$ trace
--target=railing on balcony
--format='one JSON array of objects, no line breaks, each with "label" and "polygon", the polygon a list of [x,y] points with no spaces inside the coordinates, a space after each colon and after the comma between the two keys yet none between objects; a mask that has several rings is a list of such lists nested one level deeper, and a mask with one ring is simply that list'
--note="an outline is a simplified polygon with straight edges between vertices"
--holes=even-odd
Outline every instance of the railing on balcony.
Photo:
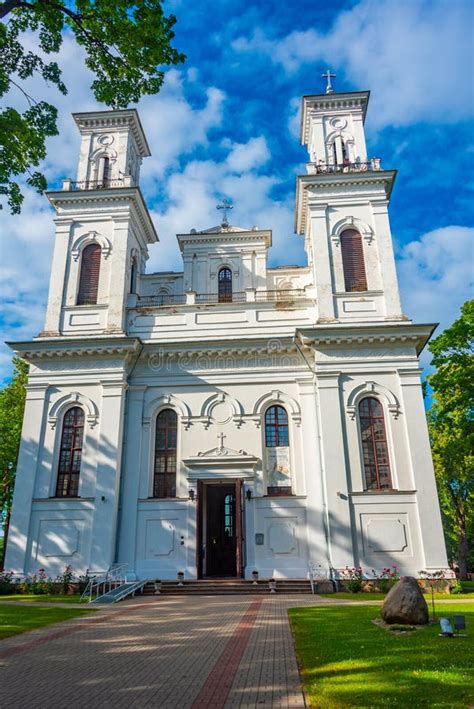
[{"label": "railing on balcony", "polygon": [[308,174],[342,173],[347,173],[373,171],[378,171],[382,170],[381,162],[380,158],[373,158],[367,162],[355,161],[357,162],[344,161],[343,163],[335,164],[329,164],[323,161],[307,163],[307,170]]},{"label": "railing on balcony", "polygon": [[230,303],[239,303],[246,302],[247,298],[245,292],[235,292],[231,293],[227,293],[220,296],[216,293],[196,294],[196,298],[195,300],[196,304],[207,304]]},{"label": "railing on balcony", "polygon": [[146,296],[141,296],[137,298],[137,303],[138,307],[149,307],[160,306],[158,307],[177,305],[182,305],[186,303],[186,295],[184,294],[175,295],[169,294],[156,294],[158,295]]},{"label": "railing on balcony", "polygon": [[295,300],[305,298],[305,293],[304,289],[282,289],[278,290],[255,291],[255,300],[258,302],[291,302]]},{"label": "railing on balcony", "polygon": [[160,294],[145,296],[138,296],[136,307],[166,307],[182,305],[218,305],[241,304],[247,302],[274,302],[284,304],[292,303],[296,300],[301,300],[308,297],[304,289],[288,289],[259,291],[259,290],[250,289],[245,292],[235,292],[225,300],[216,293],[205,293],[195,294],[193,291],[186,294]]},{"label": "railing on balcony", "polygon": [[113,188],[130,187],[132,186],[132,180],[130,176],[126,176],[122,178],[97,180],[75,181],[69,179],[63,180],[63,190],[68,191],[99,190],[109,189]]}]

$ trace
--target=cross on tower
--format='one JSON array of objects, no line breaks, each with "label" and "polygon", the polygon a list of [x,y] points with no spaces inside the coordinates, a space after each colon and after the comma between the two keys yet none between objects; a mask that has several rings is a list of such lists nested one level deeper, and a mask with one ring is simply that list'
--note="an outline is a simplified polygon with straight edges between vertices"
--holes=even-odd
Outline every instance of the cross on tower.
[{"label": "cross on tower", "polygon": [[218,450],[221,451],[225,450],[224,449],[224,438],[226,437],[223,432],[218,435],[218,439],[220,440],[220,445],[218,446]]},{"label": "cross on tower", "polygon": [[331,73],[329,69],[326,72],[321,75],[322,77],[327,79],[326,94],[330,94],[333,93],[333,89],[331,81],[331,78],[335,78],[336,76],[335,74]]},{"label": "cross on tower", "polygon": [[226,228],[229,226],[228,220],[227,217],[227,210],[229,210],[233,209],[233,206],[225,197],[220,205],[219,203],[216,208],[219,210],[224,210],[223,218],[222,223],[221,225]]}]

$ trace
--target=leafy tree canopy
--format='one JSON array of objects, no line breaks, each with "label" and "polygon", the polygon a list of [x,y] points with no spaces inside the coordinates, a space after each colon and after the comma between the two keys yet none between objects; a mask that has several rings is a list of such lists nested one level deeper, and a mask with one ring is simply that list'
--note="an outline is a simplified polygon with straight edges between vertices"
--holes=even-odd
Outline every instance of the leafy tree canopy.
[{"label": "leafy tree canopy", "polygon": [[[10,106],[0,108],[0,195],[5,195],[12,213],[20,212],[23,197],[16,178],[27,173],[27,183],[41,193],[48,187],[42,172],[33,170],[46,155],[45,138],[57,134],[57,108],[49,103],[33,98],[24,87],[23,80],[39,75],[46,81],[55,85],[61,93],[66,94],[67,89],[61,78],[61,70],[56,61],[48,61],[47,56],[59,52],[65,31],[70,31],[86,53],[85,65],[96,74],[91,87],[97,100],[115,108],[123,108],[138,101],[142,95],[159,93],[165,75],[160,67],[184,62],[185,57],[170,45],[174,35],[172,29],[177,19],[172,15],[164,16],[161,0],[6,0],[0,3],[0,55],[0,98],[13,88],[20,91],[26,101],[23,113]],[[38,52],[31,51],[22,40],[22,35],[27,31],[34,32],[38,43]]]},{"label": "leafy tree canopy", "polygon": [[434,463],[447,539],[453,557],[458,561],[461,575],[464,579],[469,566],[473,564],[474,526],[474,299],[462,305],[460,317],[430,344],[429,348],[433,355],[433,363],[438,369],[429,378],[429,383],[433,390],[434,399],[428,417]]},{"label": "leafy tree canopy", "polygon": [[28,374],[28,363],[17,357],[13,357],[14,370],[12,379],[0,392],[0,520],[9,510],[11,505],[21,434],[26,394],[26,386]]}]

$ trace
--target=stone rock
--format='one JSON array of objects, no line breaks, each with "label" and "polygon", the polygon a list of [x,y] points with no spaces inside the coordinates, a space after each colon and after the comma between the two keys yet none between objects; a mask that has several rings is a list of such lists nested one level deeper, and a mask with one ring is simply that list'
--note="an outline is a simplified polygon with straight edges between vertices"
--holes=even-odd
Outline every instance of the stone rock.
[{"label": "stone rock", "polygon": [[402,577],[389,592],[386,597],[381,612],[382,619],[387,623],[392,624],[422,625],[428,623],[429,617],[428,607],[426,602],[415,578],[413,577]]}]

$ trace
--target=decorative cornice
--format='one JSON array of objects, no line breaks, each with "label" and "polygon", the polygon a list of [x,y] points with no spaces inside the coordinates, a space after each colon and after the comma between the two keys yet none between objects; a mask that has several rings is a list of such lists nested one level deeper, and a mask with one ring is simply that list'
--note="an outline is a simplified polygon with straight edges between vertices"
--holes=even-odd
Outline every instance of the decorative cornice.
[{"label": "decorative cornice", "polygon": [[[133,187],[116,187],[105,190],[83,190],[73,191],[65,190],[47,191],[46,195],[50,203],[56,210],[65,204],[70,205],[87,204],[122,203],[126,201],[130,202],[136,210],[136,215],[145,235],[147,244],[158,243],[159,238],[140,189],[137,185]],[[113,214],[108,214],[107,217],[114,219]]]},{"label": "decorative cornice", "polygon": [[250,243],[258,241],[263,242],[266,247],[272,246],[272,230],[249,230],[247,231],[233,231],[211,232],[200,232],[185,234],[177,234],[178,243],[182,252],[186,244],[199,245],[205,245],[211,243],[215,244],[216,242],[220,244],[228,243]]},{"label": "decorative cornice", "polygon": [[106,130],[129,127],[136,141],[141,157],[147,157],[151,155],[144,131],[136,108],[120,110],[100,111],[73,113],[73,118],[81,133],[85,133],[89,131],[104,129]]},{"label": "decorative cornice", "polygon": [[315,175],[303,175],[297,176],[296,202],[295,219],[295,231],[299,234],[304,234],[306,229],[307,216],[310,190],[325,190],[329,188],[335,189],[346,188],[363,185],[380,186],[384,188],[387,200],[390,199],[391,194],[397,173],[397,170],[379,170],[377,171],[321,174]]},{"label": "decorative cornice", "polygon": [[6,343],[14,352],[27,361],[32,362],[42,359],[52,359],[56,358],[121,355],[127,357],[137,352],[140,347],[140,339],[121,337],[115,338],[91,338],[83,337],[79,339],[59,337],[60,338],[45,338],[24,342],[10,342]]}]

